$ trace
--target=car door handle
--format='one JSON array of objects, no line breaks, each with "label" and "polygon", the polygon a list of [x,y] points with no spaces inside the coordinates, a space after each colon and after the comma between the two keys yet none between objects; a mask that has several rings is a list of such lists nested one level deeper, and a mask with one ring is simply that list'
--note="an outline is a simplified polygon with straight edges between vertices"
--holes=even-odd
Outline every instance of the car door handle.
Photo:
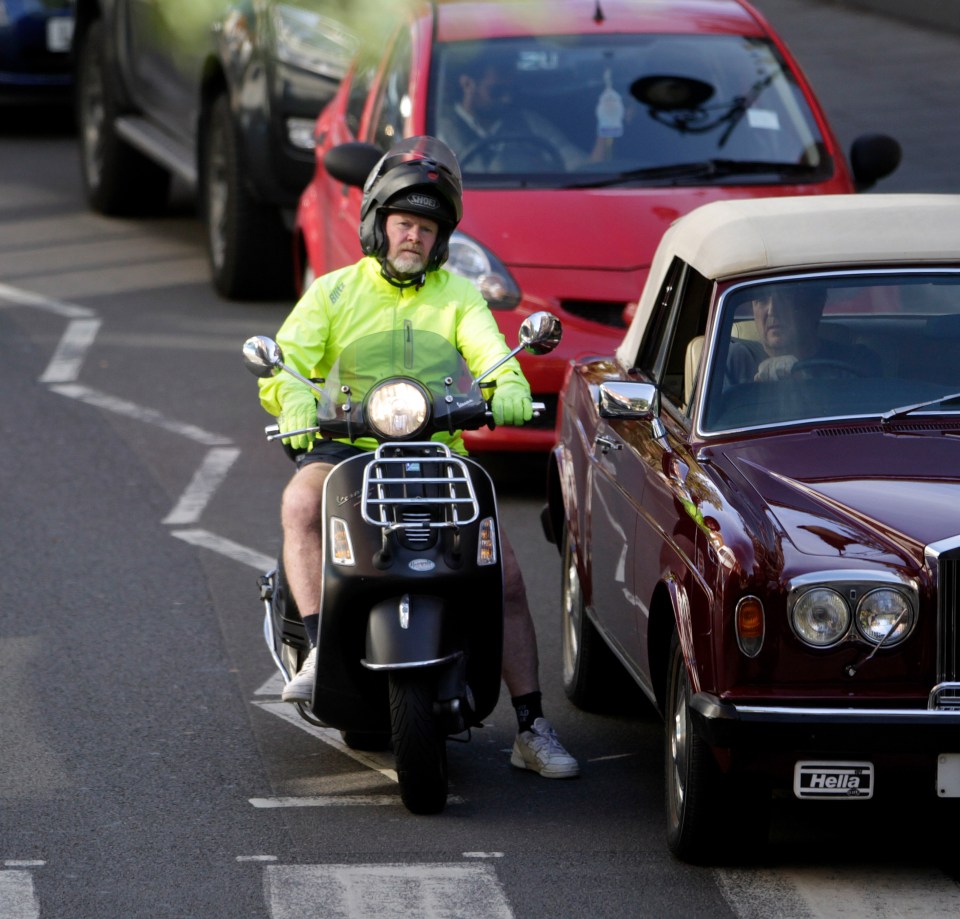
[{"label": "car door handle", "polygon": [[601,435],[597,435],[594,440],[595,445],[599,445],[603,454],[607,455],[611,449],[618,451],[623,449],[623,444],[605,436]]}]

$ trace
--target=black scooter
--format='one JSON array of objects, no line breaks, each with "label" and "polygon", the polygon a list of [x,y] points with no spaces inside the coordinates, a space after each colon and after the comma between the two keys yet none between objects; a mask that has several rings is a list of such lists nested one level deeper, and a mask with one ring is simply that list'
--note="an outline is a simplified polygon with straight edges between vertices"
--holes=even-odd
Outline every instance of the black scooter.
[{"label": "black scooter", "polygon": [[[496,498],[492,480],[479,464],[428,438],[433,432],[475,429],[491,423],[488,402],[493,385],[481,382],[508,358],[474,379],[458,351],[442,336],[410,328],[363,337],[344,350],[325,381],[310,381],[285,364],[278,344],[260,335],[244,343],[244,361],[253,374],[264,377],[285,371],[313,388],[318,397],[318,426],[306,430],[331,438],[373,437],[379,448],[338,463],[326,480],[323,501],[324,562],[316,680],[311,706],[298,705],[306,720],[340,730],[346,744],[357,749],[387,749],[392,743],[402,801],[413,814],[437,813],[445,807],[448,787],[446,739],[469,734],[494,709],[500,696],[503,631],[503,580]],[[302,621],[287,587],[282,563],[260,578],[267,644],[285,680],[298,671],[309,649]],[[522,323],[519,345],[511,352],[550,353],[562,335],[560,320],[548,313],[535,313]],[[269,425],[267,439],[276,440],[299,433]]]}]

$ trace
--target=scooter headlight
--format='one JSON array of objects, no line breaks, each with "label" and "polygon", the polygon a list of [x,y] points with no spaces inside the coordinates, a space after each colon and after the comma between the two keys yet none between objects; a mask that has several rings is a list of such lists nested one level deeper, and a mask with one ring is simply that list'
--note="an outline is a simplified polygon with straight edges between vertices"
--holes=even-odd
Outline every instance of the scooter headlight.
[{"label": "scooter headlight", "polygon": [[370,391],[366,405],[366,413],[368,424],[379,437],[387,440],[415,438],[426,428],[430,415],[431,400],[428,392],[415,381],[403,379],[394,379],[380,384]]}]

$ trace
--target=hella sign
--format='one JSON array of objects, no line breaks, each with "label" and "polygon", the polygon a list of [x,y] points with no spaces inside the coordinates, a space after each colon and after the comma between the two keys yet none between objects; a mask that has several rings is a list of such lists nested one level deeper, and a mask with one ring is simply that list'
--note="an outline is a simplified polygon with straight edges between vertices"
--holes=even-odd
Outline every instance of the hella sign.
[{"label": "hella sign", "polygon": [[873,764],[864,762],[808,762],[796,762],[794,776],[794,793],[797,798],[808,799],[830,799],[835,800],[868,799],[873,796],[874,782]]}]

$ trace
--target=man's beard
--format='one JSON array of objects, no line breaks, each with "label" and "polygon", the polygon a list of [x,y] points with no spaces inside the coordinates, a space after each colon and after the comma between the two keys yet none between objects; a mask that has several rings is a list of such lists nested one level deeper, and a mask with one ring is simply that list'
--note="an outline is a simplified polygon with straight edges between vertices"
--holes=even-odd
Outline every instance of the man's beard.
[{"label": "man's beard", "polygon": [[426,266],[426,257],[416,251],[403,250],[387,262],[395,276],[402,278],[409,278],[417,276],[423,273]]}]

